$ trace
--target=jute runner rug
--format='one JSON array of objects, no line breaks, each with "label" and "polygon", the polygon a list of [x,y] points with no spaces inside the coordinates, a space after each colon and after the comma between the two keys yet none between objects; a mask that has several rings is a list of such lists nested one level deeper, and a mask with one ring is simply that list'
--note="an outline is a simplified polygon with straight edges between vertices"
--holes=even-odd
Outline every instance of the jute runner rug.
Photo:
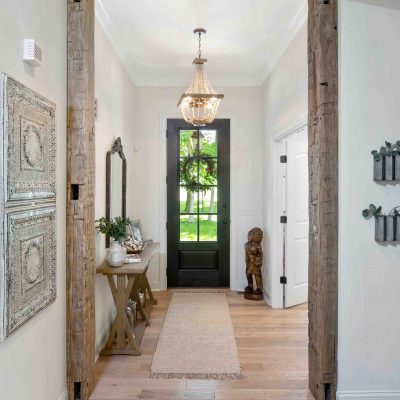
[{"label": "jute runner rug", "polygon": [[227,299],[224,293],[174,293],[170,304],[151,367],[151,378],[219,379],[242,379],[240,364]]}]

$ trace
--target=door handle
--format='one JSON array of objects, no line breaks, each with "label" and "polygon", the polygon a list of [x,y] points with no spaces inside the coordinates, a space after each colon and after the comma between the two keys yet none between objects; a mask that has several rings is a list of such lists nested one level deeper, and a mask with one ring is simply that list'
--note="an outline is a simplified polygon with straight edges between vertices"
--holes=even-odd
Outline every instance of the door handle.
[{"label": "door handle", "polygon": [[225,218],[222,222],[223,224],[227,224],[228,222],[227,218],[226,220]]}]

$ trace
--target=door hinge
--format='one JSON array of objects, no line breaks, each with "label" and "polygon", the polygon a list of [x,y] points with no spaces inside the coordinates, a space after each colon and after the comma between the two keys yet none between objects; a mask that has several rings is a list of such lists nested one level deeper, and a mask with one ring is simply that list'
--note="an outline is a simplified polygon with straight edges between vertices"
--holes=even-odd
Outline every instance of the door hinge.
[{"label": "door hinge", "polygon": [[280,216],[280,223],[285,224],[287,223],[287,216]]},{"label": "door hinge", "polygon": [[166,222],[166,230],[168,230],[168,222]]},{"label": "door hinge", "polygon": [[281,155],[280,158],[280,163],[287,163],[287,156],[285,155]]},{"label": "door hinge", "polygon": [[285,276],[281,276],[280,279],[280,284],[287,284],[287,277]]},{"label": "door hinge", "polygon": [[168,184],[168,176],[166,176],[166,184]]},{"label": "door hinge", "polygon": [[166,138],[168,138],[168,130],[166,130]]}]

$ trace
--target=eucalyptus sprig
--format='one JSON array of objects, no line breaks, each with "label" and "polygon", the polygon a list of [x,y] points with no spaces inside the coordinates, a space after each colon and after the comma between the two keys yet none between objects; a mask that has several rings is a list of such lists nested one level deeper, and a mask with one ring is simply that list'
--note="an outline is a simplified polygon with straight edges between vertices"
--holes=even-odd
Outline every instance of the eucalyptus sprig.
[{"label": "eucalyptus sprig", "polygon": [[127,227],[131,224],[131,220],[129,218],[121,217],[117,217],[114,219],[108,219],[103,217],[95,221],[98,225],[95,227],[102,233],[109,236],[115,240],[125,239]]},{"label": "eucalyptus sprig", "polygon": [[369,208],[362,211],[362,216],[365,218],[375,217],[375,218],[383,215],[382,212],[382,206],[377,207],[373,204],[370,204]]},{"label": "eucalyptus sprig", "polygon": [[375,150],[371,151],[371,155],[372,154],[375,161],[380,161],[383,156],[391,156],[400,155],[400,141],[395,141],[397,142],[393,144],[387,141],[385,141],[385,146],[382,146],[379,151]]}]

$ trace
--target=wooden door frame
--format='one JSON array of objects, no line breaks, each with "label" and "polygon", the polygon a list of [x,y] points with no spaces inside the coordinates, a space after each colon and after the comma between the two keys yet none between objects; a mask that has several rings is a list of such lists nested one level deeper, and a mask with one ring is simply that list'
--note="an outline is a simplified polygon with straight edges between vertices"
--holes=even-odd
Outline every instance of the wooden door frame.
[{"label": "wooden door frame", "polygon": [[[337,0],[308,0],[309,7],[308,22],[309,108],[310,233],[309,296],[309,374],[310,388],[317,400],[336,399],[337,378],[338,228],[338,63]],[[67,167],[67,382],[68,400],[88,400],[94,385],[95,341],[94,307],[95,265],[94,194],[95,177],[94,116],[94,0],[67,0],[68,10],[68,54]]]}]

